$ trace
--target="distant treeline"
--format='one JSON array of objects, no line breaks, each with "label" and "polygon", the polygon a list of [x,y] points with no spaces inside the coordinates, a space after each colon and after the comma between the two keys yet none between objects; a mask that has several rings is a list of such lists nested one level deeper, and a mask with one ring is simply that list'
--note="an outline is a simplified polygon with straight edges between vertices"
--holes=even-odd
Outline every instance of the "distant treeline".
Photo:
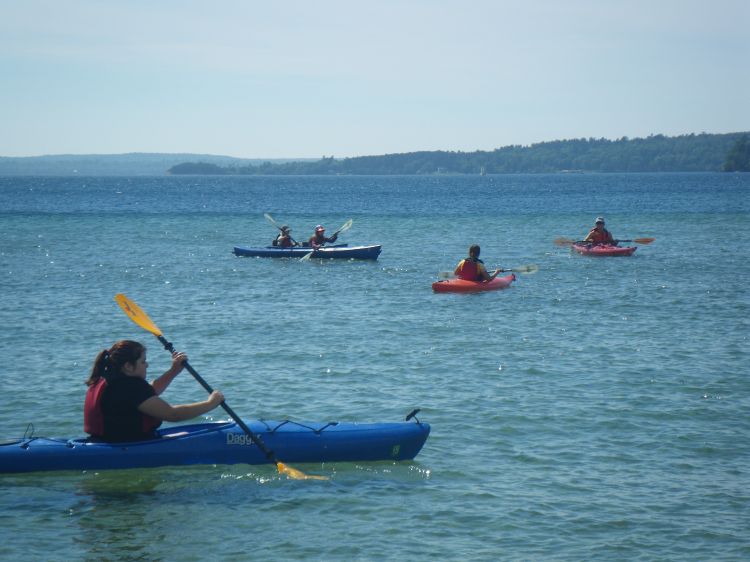
[{"label": "distant treeline", "polygon": [[[129,153],[125,154],[55,155],[21,157],[0,157],[0,176],[26,176],[30,175],[49,176],[131,176],[149,175],[162,176],[171,167],[186,161],[201,161],[223,167],[256,165],[264,163],[264,159],[242,159],[226,156],[185,153],[179,154],[157,153]],[[274,160],[274,163],[283,163],[289,160]]]},{"label": "distant treeline", "polygon": [[490,151],[462,152],[441,151],[419,152],[345,158],[324,157],[316,161],[296,161],[281,163],[264,162],[258,165],[222,166],[207,162],[191,162],[179,164],[169,169],[170,174],[305,175],[331,174],[360,175],[469,174],[524,173],[552,173],[570,171],[593,172],[688,172],[711,171],[750,171],[750,163],[748,133],[710,134],[703,133],[669,137],[660,135],[631,139],[625,137],[615,140],[589,138],[545,142],[527,146],[513,145]]}]

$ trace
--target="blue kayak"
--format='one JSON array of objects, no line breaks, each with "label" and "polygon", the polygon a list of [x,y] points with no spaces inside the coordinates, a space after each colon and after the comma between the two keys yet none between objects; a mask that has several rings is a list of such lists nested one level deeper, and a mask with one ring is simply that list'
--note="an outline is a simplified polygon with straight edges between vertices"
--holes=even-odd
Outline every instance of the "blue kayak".
[{"label": "blue kayak", "polygon": [[[172,427],[158,430],[159,438],[147,441],[120,443],[89,442],[85,439],[64,439],[40,437],[27,437],[0,442],[0,473],[64,470],[89,470],[142,468],[179,465],[216,464],[268,464],[269,460],[235,422],[213,422]],[[419,421],[383,423],[302,423],[290,421],[254,421],[247,425],[283,463],[313,463],[396,460],[412,460],[420,451],[430,432],[430,425]]]},{"label": "blue kayak", "polygon": [[313,250],[309,247],[299,247],[283,248],[271,246],[265,247],[243,247],[235,246],[233,252],[235,255],[243,257],[276,257],[301,258],[314,251],[311,258],[336,259],[363,259],[376,260],[381,252],[381,245],[355,246],[349,246],[345,244],[328,246]]}]

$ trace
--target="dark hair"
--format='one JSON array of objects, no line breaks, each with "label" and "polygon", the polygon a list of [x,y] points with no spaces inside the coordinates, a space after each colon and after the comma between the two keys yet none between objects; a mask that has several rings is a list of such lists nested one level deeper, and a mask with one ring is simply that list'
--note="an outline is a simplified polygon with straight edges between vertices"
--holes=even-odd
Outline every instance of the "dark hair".
[{"label": "dark hair", "polygon": [[478,258],[480,254],[480,246],[476,244],[474,244],[470,246],[469,251],[469,256],[475,257]]},{"label": "dark hair", "polygon": [[124,365],[128,363],[134,364],[146,350],[145,346],[138,342],[130,340],[122,340],[115,343],[110,349],[101,351],[97,356],[94,362],[91,373],[85,385],[90,386],[94,384],[102,377],[116,376],[120,374]]}]

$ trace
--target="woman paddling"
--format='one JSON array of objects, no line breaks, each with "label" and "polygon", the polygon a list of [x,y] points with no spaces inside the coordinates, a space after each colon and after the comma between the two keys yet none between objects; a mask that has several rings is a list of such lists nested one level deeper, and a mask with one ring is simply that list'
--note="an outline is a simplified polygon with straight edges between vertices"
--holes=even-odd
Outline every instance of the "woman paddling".
[{"label": "woman paddling", "polygon": [[183,369],[188,355],[177,351],[172,355],[172,367],[152,383],[146,382],[146,373],[148,366],[146,359],[146,348],[138,342],[124,339],[114,344],[110,349],[101,351],[95,360],[90,377],[86,382],[88,386],[84,407],[84,429],[93,439],[110,442],[142,441],[157,437],[155,431],[163,421],[183,421],[203,414],[219,406],[224,400],[223,393],[214,390],[206,401],[173,406],[158,397]]},{"label": "woman paddling", "polygon": [[454,273],[458,278],[473,281],[485,282],[494,279],[501,270],[497,269],[490,275],[486,270],[483,261],[479,259],[480,251],[480,246],[475,244],[469,247],[469,256],[461,261],[457,266]]}]

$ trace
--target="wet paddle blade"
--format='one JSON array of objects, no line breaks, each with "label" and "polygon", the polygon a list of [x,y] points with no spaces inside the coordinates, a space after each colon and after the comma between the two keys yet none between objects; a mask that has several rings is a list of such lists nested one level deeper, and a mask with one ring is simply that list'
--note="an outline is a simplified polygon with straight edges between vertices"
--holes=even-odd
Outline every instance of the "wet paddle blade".
[{"label": "wet paddle blade", "polygon": [[533,274],[539,271],[539,266],[535,264],[528,265],[520,266],[518,268],[514,268],[509,270],[510,271],[519,273],[524,274]]},{"label": "wet paddle blade", "polygon": [[301,480],[329,480],[329,478],[325,476],[313,475],[308,475],[297,469],[288,466],[281,462],[277,462],[277,467],[279,474],[283,474],[287,476],[292,479]]},{"label": "wet paddle blade", "polygon": [[655,238],[648,237],[646,238],[642,238],[634,239],[633,242],[640,244],[646,245],[651,243],[655,241]]},{"label": "wet paddle blade", "polygon": [[158,337],[163,334],[160,330],[140,307],[126,296],[122,293],[115,295],[115,300],[122,309],[130,318],[133,322],[154,335]]},{"label": "wet paddle blade", "polygon": [[338,234],[346,231],[351,228],[351,227],[353,223],[353,219],[349,219],[341,228],[337,230],[335,234]]}]

